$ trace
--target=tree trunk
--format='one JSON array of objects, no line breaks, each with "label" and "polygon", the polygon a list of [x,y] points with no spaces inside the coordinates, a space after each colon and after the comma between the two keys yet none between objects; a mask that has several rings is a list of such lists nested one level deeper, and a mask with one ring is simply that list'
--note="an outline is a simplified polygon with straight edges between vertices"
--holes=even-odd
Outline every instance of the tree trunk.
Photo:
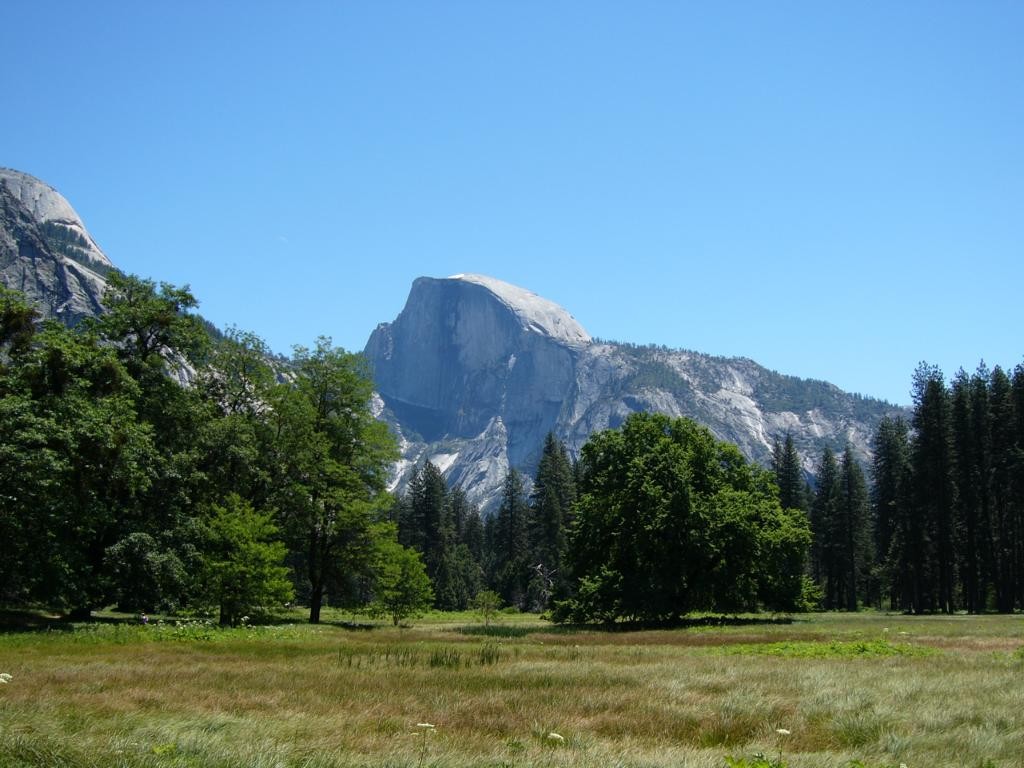
[{"label": "tree trunk", "polygon": [[321,579],[314,580],[316,581],[311,580],[309,624],[319,624],[324,591],[324,587]]},{"label": "tree trunk", "polygon": [[91,608],[88,606],[79,606],[72,609],[68,614],[68,618],[73,621],[87,621],[91,619]]},{"label": "tree trunk", "polygon": [[315,531],[310,534],[308,553],[307,575],[310,582],[310,603],[309,624],[320,624],[320,615],[324,592],[323,569],[321,563],[320,540]]}]

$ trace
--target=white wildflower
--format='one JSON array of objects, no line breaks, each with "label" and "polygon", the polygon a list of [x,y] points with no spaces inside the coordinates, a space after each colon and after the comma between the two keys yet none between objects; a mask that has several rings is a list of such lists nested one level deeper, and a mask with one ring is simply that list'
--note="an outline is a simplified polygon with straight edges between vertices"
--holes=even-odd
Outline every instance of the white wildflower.
[{"label": "white wildflower", "polygon": [[791,734],[791,731],[787,729],[783,728],[777,728],[776,733],[783,736],[787,736]]},{"label": "white wildflower", "polygon": [[12,679],[12,675],[8,673],[0,673],[0,684],[5,684],[9,683]]},{"label": "white wildflower", "polygon": [[560,743],[564,742],[565,738],[561,735],[555,732],[549,732],[546,737],[548,740]]}]

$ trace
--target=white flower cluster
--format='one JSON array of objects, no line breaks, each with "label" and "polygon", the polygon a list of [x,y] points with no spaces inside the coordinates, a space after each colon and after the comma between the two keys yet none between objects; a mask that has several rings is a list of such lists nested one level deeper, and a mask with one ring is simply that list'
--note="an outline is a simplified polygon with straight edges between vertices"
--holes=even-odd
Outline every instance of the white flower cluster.
[{"label": "white flower cluster", "polygon": [[0,684],[8,684],[12,679],[12,675],[8,673],[0,673]]}]

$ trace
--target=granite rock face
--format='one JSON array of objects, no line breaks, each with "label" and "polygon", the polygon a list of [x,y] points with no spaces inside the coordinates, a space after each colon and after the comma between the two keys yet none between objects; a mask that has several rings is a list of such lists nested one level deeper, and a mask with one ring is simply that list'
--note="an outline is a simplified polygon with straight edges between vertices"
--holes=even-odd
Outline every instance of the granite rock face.
[{"label": "granite rock face", "polygon": [[39,309],[43,317],[57,318],[69,324],[102,311],[100,301],[105,285],[104,275],[112,268],[111,263],[90,235],[79,217],[64,197],[50,186],[31,176],[14,170],[0,168],[0,284],[23,292]]},{"label": "granite rock face", "polygon": [[536,463],[545,434],[557,428],[562,410],[575,384],[577,359],[591,339],[573,317],[555,304],[509,284],[481,276],[461,275],[446,279],[420,278],[414,282],[406,307],[393,323],[380,325],[370,337],[365,351],[373,366],[377,388],[385,410],[403,438],[406,460],[400,467],[402,478],[430,445],[432,459],[448,472],[450,481],[465,487],[476,502],[491,498],[509,466],[530,467]]},{"label": "granite rock face", "polygon": [[508,467],[533,475],[545,435],[552,430],[575,456],[592,432],[620,425],[633,411],[653,411],[692,418],[708,427],[717,437],[735,443],[748,458],[767,465],[773,441],[791,433],[810,474],[825,444],[841,451],[848,439],[863,459],[869,458],[871,436],[882,416],[901,410],[884,402],[845,393],[828,383],[779,375],[745,358],[720,358],[695,352],[594,341],[566,310],[521,288],[479,275],[458,275],[445,279],[421,278],[415,281],[404,309],[394,321],[377,326],[365,347],[379,395],[378,413],[393,426],[401,441],[403,457],[394,470],[393,487],[401,492],[415,466],[428,458],[486,511],[495,509]]}]

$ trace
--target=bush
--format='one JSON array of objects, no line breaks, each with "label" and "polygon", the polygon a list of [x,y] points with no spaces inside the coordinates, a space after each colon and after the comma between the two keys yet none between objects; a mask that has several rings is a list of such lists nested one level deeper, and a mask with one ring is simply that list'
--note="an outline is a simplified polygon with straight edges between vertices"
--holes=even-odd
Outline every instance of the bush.
[{"label": "bush", "polygon": [[119,610],[127,612],[156,611],[173,612],[181,603],[185,590],[187,575],[181,560],[172,552],[161,549],[156,539],[145,533],[137,532],[129,535],[107,549],[105,557],[105,565],[111,580],[111,597],[116,603]]}]

